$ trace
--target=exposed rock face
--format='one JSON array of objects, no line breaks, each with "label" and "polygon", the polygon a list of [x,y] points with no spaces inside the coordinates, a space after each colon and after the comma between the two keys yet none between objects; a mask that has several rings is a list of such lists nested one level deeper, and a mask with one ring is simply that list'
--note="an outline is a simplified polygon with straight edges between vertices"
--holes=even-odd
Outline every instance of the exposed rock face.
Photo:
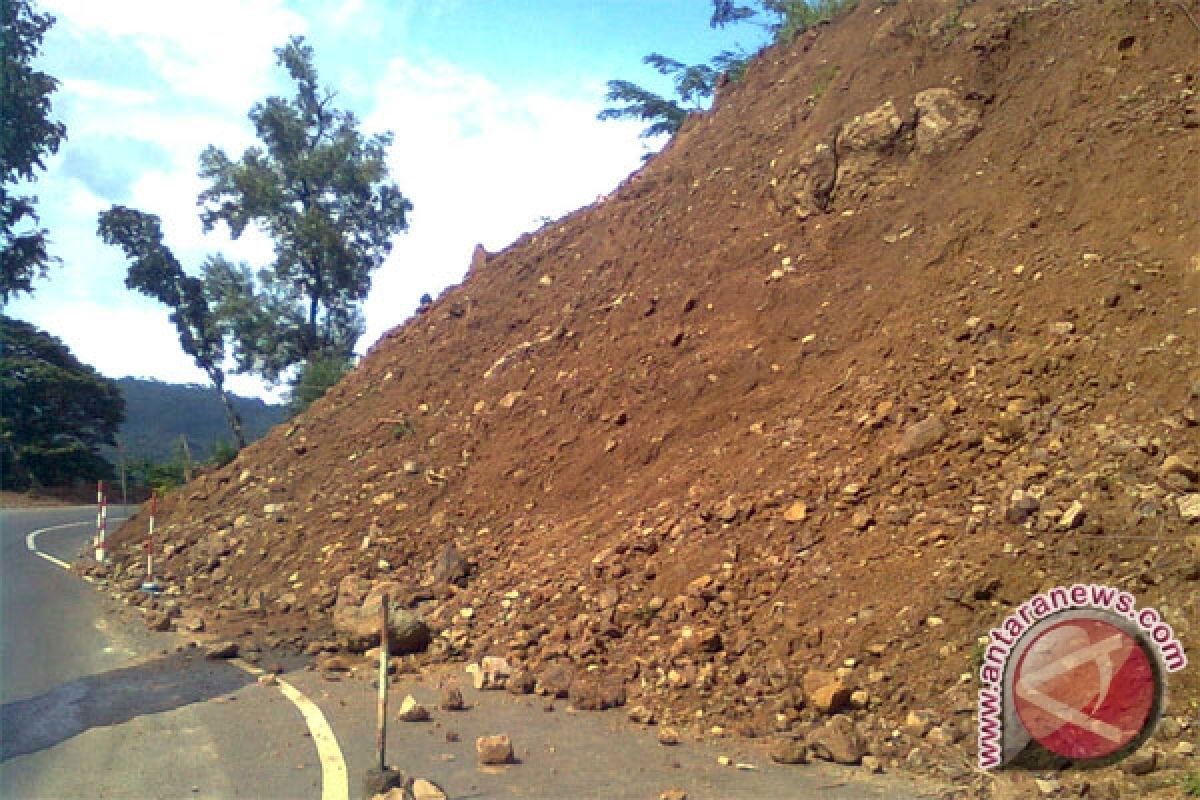
[{"label": "exposed rock face", "polygon": [[929,155],[958,147],[981,130],[981,114],[976,108],[966,105],[953,90],[946,88],[932,88],[917,93],[913,101],[917,110],[916,145],[918,152]]}]

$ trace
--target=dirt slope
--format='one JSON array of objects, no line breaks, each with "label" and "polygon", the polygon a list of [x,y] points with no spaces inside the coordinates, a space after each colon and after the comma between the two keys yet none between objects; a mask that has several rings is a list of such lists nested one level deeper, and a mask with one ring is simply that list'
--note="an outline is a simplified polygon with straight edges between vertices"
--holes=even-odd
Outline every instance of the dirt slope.
[{"label": "dirt slope", "polygon": [[[1162,611],[1186,646],[1200,633],[1198,527],[1183,518],[1200,456],[1200,190],[1200,31],[1177,2],[863,2],[848,17],[765,52],[707,114],[693,119],[667,149],[605,199],[492,255],[478,251],[467,279],[412,322],[384,336],[356,371],[299,419],[168,498],[160,524],[169,554],[163,575],[209,623],[271,643],[330,641],[329,613],[344,575],[398,581],[440,635],[426,659],[499,654],[535,672],[561,660],[592,680],[620,681],[628,699],[687,729],[742,734],[803,733],[822,720],[800,692],[806,673],[841,668],[846,685],[867,690],[869,709],[854,712],[871,750],[891,763],[968,781],[973,758],[976,639],[1036,590],[1087,579],[1123,586]],[[144,518],[120,531],[116,583],[137,580]],[[473,564],[465,589],[435,584],[432,570],[449,542]],[[1200,685],[1194,666],[1172,680],[1169,713],[1194,719]],[[912,709],[934,709],[943,737],[890,736]],[[1016,489],[1039,498],[1034,509],[1011,508]]]}]

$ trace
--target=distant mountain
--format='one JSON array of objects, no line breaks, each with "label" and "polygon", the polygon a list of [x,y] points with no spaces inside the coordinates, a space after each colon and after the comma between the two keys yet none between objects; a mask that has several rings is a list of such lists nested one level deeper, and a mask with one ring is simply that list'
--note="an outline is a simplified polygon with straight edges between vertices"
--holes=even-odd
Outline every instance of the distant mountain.
[{"label": "distant mountain", "polygon": [[[197,461],[209,459],[219,441],[234,441],[221,404],[212,387],[194,384],[177,384],[127,377],[116,381],[125,399],[126,418],[119,431],[118,438],[124,450],[125,458],[131,461],[144,458],[159,462],[170,460],[179,453],[180,436],[186,437],[192,458]],[[287,418],[285,406],[268,404],[261,399],[233,396],[233,402],[242,419],[247,442],[260,438],[273,426]],[[120,459],[116,450],[111,448],[103,454],[115,463]]]}]

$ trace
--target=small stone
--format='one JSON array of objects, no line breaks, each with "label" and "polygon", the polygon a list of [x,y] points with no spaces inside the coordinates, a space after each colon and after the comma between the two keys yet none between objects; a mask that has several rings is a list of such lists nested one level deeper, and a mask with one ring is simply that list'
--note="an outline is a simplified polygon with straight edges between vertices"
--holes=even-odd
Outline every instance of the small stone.
[{"label": "small stone", "polygon": [[519,695],[527,695],[532,693],[536,686],[536,679],[533,673],[527,670],[517,670],[506,681],[506,688],[509,693]]},{"label": "small stone", "polygon": [[438,707],[444,711],[461,711],[468,706],[462,701],[462,690],[454,685],[447,685],[442,687],[442,699],[439,700]]},{"label": "small stone", "polygon": [[616,708],[625,705],[626,695],[624,687],[619,681],[609,680],[603,680],[589,675],[572,682],[568,695],[572,706],[578,711],[601,711],[611,708]]},{"label": "small stone", "polygon": [[783,516],[785,521],[791,523],[797,523],[804,522],[807,517],[808,511],[808,505],[803,501],[796,501],[789,506],[785,511]]},{"label": "small stone", "polygon": [[717,762],[720,766],[727,767],[733,765],[733,760],[728,756],[722,755],[717,757]]},{"label": "small stone", "polygon": [[932,415],[922,421],[910,426],[905,430],[895,448],[894,453],[901,458],[911,458],[928,450],[938,443],[946,436],[948,431],[944,422],[936,415]]},{"label": "small stone", "polygon": [[560,662],[548,666],[542,670],[538,676],[536,691],[540,694],[558,698],[568,698],[570,687],[574,680],[574,670],[569,664]]},{"label": "small stone", "polygon": [[407,722],[421,722],[430,720],[430,713],[427,708],[417,702],[411,695],[407,695],[403,700],[397,716],[399,720]]},{"label": "small stone", "polygon": [[447,800],[448,796],[444,790],[439,786],[431,781],[426,779],[414,779],[411,791],[414,800]]},{"label": "small stone", "polygon": [[906,733],[915,738],[922,738],[934,727],[936,716],[933,711],[925,710],[912,710],[908,712],[901,729]]},{"label": "small stone", "polygon": [[1022,489],[1015,489],[1012,494],[1005,515],[1007,521],[1014,524],[1022,524],[1040,509],[1040,502],[1036,496]]},{"label": "small stone", "polygon": [[171,624],[171,619],[166,613],[158,611],[149,611],[144,618],[144,623],[147,629],[156,632],[165,632],[170,630]]},{"label": "small stone", "polygon": [[824,727],[818,729],[810,734],[808,743],[820,757],[838,763],[850,765],[858,764],[866,753],[866,742],[850,717],[843,715],[836,715],[827,721]]},{"label": "small stone", "polygon": [[811,693],[808,698],[809,704],[818,711],[825,714],[834,713],[843,709],[849,704],[853,691],[838,680],[820,687]]},{"label": "small stone", "polygon": [[683,788],[672,787],[661,792],[659,796],[659,800],[688,800],[688,794]]},{"label": "small stone", "polygon": [[945,747],[952,745],[958,740],[954,731],[944,726],[937,726],[930,729],[925,737],[927,741],[936,746]]},{"label": "small stone", "polygon": [[869,772],[875,774],[884,773],[883,760],[876,756],[870,755],[864,755],[861,760],[861,765]]},{"label": "small stone", "polygon": [[1082,525],[1086,517],[1086,512],[1083,505],[1078,501],[1073,501],[1070,505],[1063,513],[1058,523],[1059,530],[1072,530]]},{"label": "small stone", "polygon": [[808,762],[808,752],[805,743],[799,739],[787,738],[782,738],[775,741],[770,750],[769,755],[773,762],[784,764],[803,764]]},{"label": "small stone", "polygon": [[207,648],[205,655],[207,659],[231,659],[237,657],[239,650],[237,643],[232,641],[224,641],[213,644]]},{"label": "small stone", "polygon": [[663,726],[658,732],[658,740],[661,745],[668,746],[674,746],[679,744],[680,738],[678,731],[672,727]]},{"label": "small stone", "polygon": [[514,758],[512,743],[507,733],[478,737],[476,741],[476,748],[480,764],[488,765],[497,765],[511,763]]},{"label": "small stone", "polygon": [[1186,522],[1192,523],[1200,520],[1200,493],[1192,493],[1183,496],[1177,499],[1177,505],[1182,519]]},{"label": "small stone", "polygon": [[1196,751],[1196,747],[1192,742],[1186,741],[1179,741],[1173,750],[1174,754],[1185,757],[1194,755]]},{"label": "small stone", "polygon": [[257,684],[264,686],[274,686],[278,684],[278,679],[276,675],[272,673],[268,673],[257,677]]},{"label": "small stone", "polygon": [[629,709],[627,716],[633,722],[645,725],[653,725],[656,721],[656,717],[653,711],[641,705],[635,705]]},{"label": "small stone", "polygon": [[1062,790],[1062,785],[1057,779],[1045,779],[1035,778],[1034,782],[1039,793],[1044,796],[1049,796],[1057,793]]},{"label": "small stone", "polygon": [[1068,321],[1061,321],[1052,324],[1051,329],[1054,334],[1062,336],[1070,335],[1074,333],[1076,329],[1075,323]]},{"label": "small stone", "polygon": [[1200,479],[1200,473],[1195,466],[1191,464],[1182,457],[1178,455],[1171,455],[1166,458],[1160,468],[1160,474],[1164,477],[1168,477],[1174,475],[1179,475],[1191,483],[1194,483]]},{"label": "small stone", "polygon": [[1159,758],[1159,752],[1149,747],[1143,747],[1126,758],[1121,764],[1122,769],[1128,774],[1137,776],[1149,774],[1157,769]]}]

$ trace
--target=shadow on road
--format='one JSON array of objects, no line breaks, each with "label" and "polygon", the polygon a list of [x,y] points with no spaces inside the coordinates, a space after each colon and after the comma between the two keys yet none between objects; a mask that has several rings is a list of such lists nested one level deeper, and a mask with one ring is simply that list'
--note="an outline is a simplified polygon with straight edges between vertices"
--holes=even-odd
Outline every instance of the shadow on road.
[{"label": "shadow on road", "polygon": [[134,666],[119,669],[67,683],[36,697],[8,703],[0,707],[0,763],[52,747],[92,728],[116,725],[142,715],[164,712],[233,692],[255,680],[252,676],[225,662],[206,660],[200,651],[193,650],[177,653]]}]

